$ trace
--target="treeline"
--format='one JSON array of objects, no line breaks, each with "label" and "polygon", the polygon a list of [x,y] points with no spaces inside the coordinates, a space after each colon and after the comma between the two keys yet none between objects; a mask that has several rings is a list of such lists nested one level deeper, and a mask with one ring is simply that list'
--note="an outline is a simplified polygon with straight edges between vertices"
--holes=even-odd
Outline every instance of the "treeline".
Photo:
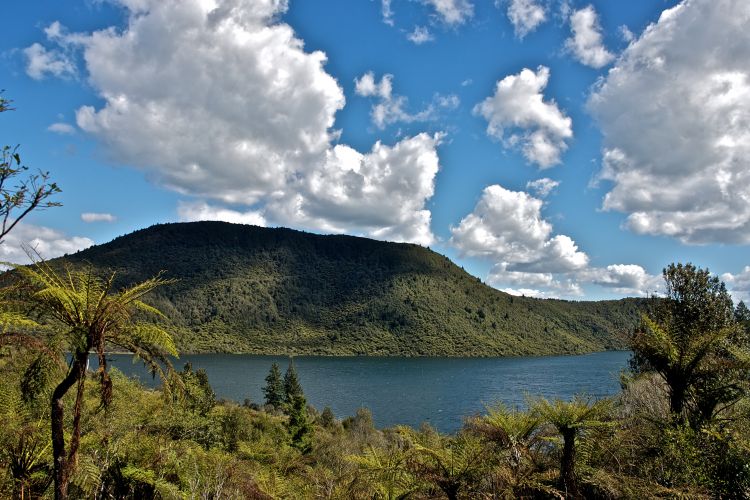
[{"label": "treeline", "polygon": [[[612,399],[594,400],[580,396],[569,402],[530,398],[526,409],[490,406],[485,414],[468,417],[461,431],[443,436],[431,427],[376,429],[367,409],[339,421],[328,408],[321,413],[306,404],[302,383],[292,362],[282,377],[280,367],[272,365],[265,382],[263,403],[217,401],[205,372],[188,366],[167,378],[162,391],[147,390],[113,370],[105,384],[102,370],[88,372],[78,388],[65,396],[65,443],[80,436],[65,494],[71,498],[329,498],[333,499],[522,498],[748,498],[750,494],[750,314],[742,302],[735,307],[720,280],[691,265],[665,268],[668,296],[658,302],[627,341],[634,353],[630,368],[622,377],[622,392]],[[49,404],[57,385],[70,369],[36,345],[16,345],[0,358],[0,419],[0,497],[51,498],[54,484]]]},{"label": "treeline", "polygon": [[216,222],[155,225],[66,257],[67,262],[92,265],[98,274],[118,271],[115,288],[140,282],[165,269],[177,282],[157,290],[146,299],[166,314],[177,330],[176,345],[183,352],[224,352],[266,354],[502,356],[582,353],[625,347],[625,333],[636,325],[646,302],[640,299],[596,302],[574,302],[514,297],[485,285],[441,255],[417,245],[390,243],[348,236],[323,236],[280,228],[265,228]]}]

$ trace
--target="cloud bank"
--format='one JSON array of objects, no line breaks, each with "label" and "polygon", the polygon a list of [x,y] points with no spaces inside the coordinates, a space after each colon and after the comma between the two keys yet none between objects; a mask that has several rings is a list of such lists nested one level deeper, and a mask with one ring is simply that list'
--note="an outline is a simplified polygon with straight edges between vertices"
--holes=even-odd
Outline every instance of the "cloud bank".
[{"label": "cloud bank", "polygon": [[636,233],[668,236],[689,244],[717,243],[750,244],[750,68],[747,63],[750,58],[750,9],[744,0],[690,0],[667,10],[636,39],[632,41],[591,96],[588,105],[604,135],[603,161],[599,179],[612,183],[602,203],[603,209],[627,213],[625,226]]}]

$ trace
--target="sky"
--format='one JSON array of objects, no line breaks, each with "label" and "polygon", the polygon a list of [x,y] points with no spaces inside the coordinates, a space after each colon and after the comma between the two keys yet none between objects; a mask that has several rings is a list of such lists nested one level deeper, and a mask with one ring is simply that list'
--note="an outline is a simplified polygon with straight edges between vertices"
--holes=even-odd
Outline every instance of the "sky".
[{"label": "sky", "polygon": [[26,166],[47,171],[63,192],[56,198],[63,206],[32,213],[0,245],[1,260],[23,262],[22,244],[33,245],[46,259],[69,253],[157,223],[202,220],[289,227],[323,234],[342,233],[423,245],[444,254],[489,285],[514,294],[582,300],[640,296],[662,291],[661,269],[673,262],[691,262],[720,276],[737,301],[750,299],[750,50],[750,3],[744,0],[632,0],[627,2],[556,0],[29,0],[5,5],[6,22],[0,42],[0,86],[16,110],[0,114],[0,143],[16,146]]}]

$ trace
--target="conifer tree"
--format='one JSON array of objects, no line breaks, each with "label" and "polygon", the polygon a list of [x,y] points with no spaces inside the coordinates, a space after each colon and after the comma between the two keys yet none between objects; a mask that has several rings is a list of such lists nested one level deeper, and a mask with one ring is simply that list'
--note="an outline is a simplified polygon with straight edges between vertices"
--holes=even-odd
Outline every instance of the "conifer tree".
[{"label": "conifer tree", "polygon": [[300,396],[304,398],[303,390],[302,390],[294,364],[293,359],[290,359],[289,365],[284,377],[284,401],[289,408],[293,405],[295,397]]},{"label": "conifer tree", "polygon": [[292,359],[290,359],[289,365],[284,377],[284,388],[285,404],[286,410],[289,415],[288,429],[291,439],[292,445],[304,453],[308,452],[311,448],[311,437],[312,426],[307,411],[307,402],[305,397]]},{"label": "conifer tree", "polygon": [[265,397],[265,403],[275,408],[281,408],[285,399],[284,385],[281,376],[278,364],[274,362],[271,366],[271,368],[265,379],[267,385],[262,389]]}]

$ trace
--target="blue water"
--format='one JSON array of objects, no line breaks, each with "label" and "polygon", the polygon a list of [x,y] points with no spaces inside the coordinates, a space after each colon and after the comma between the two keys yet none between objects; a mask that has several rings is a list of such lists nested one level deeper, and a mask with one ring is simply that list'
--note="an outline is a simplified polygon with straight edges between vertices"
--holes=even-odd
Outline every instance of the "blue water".
[{"label": "blue water", "polygon": [[[461,426],[464,417],[484,411],[485,405],[500,401],[511,406],[523,406],[527,395],[568,399],[579,393],[601,398],[619,391],[619,372],[626,366],[630,352],[604,352],[578,356],[500,358],[407,358],[385,357],[334,357],[300,356],[293,359],[308,402],[320,409],[329,405],[339,418],[354,414],[359,407],[369,407],[378,428],[401,424],[416,426],[426,421],[443,432],[453,432]],[[288,365],[288,357],[209,354],[205,355],[183,355],[174,365],[178,370],[189,360],[195,369],[205,368],[217,397],[243,402],[246,397],[256,403],[263,403],[261,388],[272,363],[277,361],[283,373]],[[133,364],[131,355],[111,355],[111,365],[151,386],[155,383],[140,364]]]}]

